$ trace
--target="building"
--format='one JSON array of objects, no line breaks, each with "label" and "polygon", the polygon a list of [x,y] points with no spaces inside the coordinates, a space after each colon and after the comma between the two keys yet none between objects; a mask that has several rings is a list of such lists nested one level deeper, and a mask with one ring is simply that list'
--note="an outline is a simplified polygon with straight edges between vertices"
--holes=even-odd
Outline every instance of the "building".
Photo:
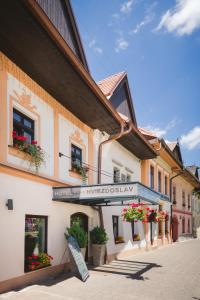
[{"label": "building", "polygon": [[[193,191],[192,200],[192,232],[194,237],[196,238],[200,238],[200,203],[199,188],[197,188]],[[189,172],[191,172],[199,181],[199,176],[198,169],[200,168],[194,165],[192,166],[188,166],[187,168]]]},{"label": "building", "polygon": [[[100,145],[100,156],[102,175],[98,179],[98,183],[105,184],[109,184],[113,183],[117,184],[138,182],[141,183],[143,160],[148,161],[152,159],[156,159],[157,153],[140,132],[137,127],[137,123],[127,76],[126,71],[113,75],[98,82],[98,85],[121,117],[126,123],[126,128],[125,132],[118,136],[110,137],[102,133],[98,130],[95,131],[95,143]],[[146,224],[144,229],[142,222],[134,223],[127,223],[122,220],[122,211],[125,206],[112,204],[111,207],[102,207],[103,223],[106,230],[109,236],[109,240],[107,244],[107,260],[109,261],[113,259],[130,255],[141,249],[150,249],[153,245],[153,239],[156,246],[157,232],[157,228],[155,224]],[[158,208],[159,204],[158,198],[161,201],[163,190],[159,193],[155,193],[156,203],[152,206],[153,203],[148,198],[148,194],[152,191],[143,186],[146,193],[146,202],[150,208]],[[165,208],[170,216],[170,205],[167,201],[168,197],[166,194],[166,204]],[[140,240],[134,239],[137,234]],[[141,192],[139,199],[143,200]],[[133,197],[130,201],[135,202]]]},{"label": "building", "polygon": [[[98,211],[89,206],[52,201],[52,187],[59,186],[70,186],[82,184],[82,178],[74,163],[86,166],[89,170],[87,175],[88,184],[94,184],[94,151],[93,132],[95,128],[113,135],[121,129],[121,119],[93,80],[90,75],[87,63],[71,6],[69,1],[55,1],[56,9],[51,1],[40,1],[2,1],[0,5],[0,34],[1,38],[0,51],[0,138],[1,142],[0,153],[0,180],[1,184],[0,195],[1,210],[0,225],[2,229],[0,235],[1,242],[0,273],[0,291],[4,291],[41,278],[51,273],[55,274],[68,267],[69,257],[64,232],[66,228],[77,215],[83,219],[85,229],[89,231],[100,222]],[[27,258],[34,251],[46,252],[53,257],[52,266],[38,270],[34,272],[29,272]],[[92,255],[88,246],[87,259]],[[45,164],[40,165],[44,160]]]}]

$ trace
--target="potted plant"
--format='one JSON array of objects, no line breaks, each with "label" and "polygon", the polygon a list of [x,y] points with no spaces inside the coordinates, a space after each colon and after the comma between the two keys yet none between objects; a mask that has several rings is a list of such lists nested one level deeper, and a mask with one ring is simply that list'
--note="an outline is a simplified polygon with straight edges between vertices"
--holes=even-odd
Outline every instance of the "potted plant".
[{"label": "potted plant", "polygon": [[108,237],[106,233],[104,228],[100,227],[96,227],[92,229],[94,230],[90,231],[90,235],[92,244],[93,262],[94,267],[95,266],[98,266],[104,264],[104,261],[106,249],[105,245],[108,240]]},{"label": "potted plant", "polygon": [[28,270],[32,270],[31,271],[42,268],[42,267],[46,267],[51,265],[51,260],[54,258],[46,253],[41,253],[38,255],[32,255],[27,257],[27,264]]},{"label": "potted plant", "polygon": [[83,184],[86,184],[87,182],[87,178],[88,178],[87,174],[89,170],[89,167],[86,165],[81,165],[75,162],[74,162],[72,167],[73,171],[74,171],[81,175],[82,180]]},{"label": "potted plant", "polygon": [[139,234],[134,234],[133,237],[133,241],[140,241],[141,239]]},{"label": "potted plant", "polygon": [[79,246],[82,254],[85,260],[86,246],[87,248],[88,238],[88,233],[81,227],[81,223],[79,218],[75,219],[77,220],[74,220],[70,228],[67,228],[67,234],[65,233],[66,238],[68,238],[70,236],[74,237],[76,239]]},{"label": "potted plant", "polygon": [[117,244],[124,243],[124,239],[123,236],[117,236],[115,239],[115,244]]}]

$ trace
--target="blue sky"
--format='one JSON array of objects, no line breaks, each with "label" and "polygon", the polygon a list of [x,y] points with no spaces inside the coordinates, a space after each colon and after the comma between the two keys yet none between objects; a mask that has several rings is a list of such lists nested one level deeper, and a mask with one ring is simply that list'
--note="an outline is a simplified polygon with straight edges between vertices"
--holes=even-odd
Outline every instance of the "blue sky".
[{"label": "blue sky", "polygon": [[137,120],[139,126],[155,131],[158,135],[169,141],[180,139],[183,158],[186,165],[196,164],[200,166],[200,0],[167,0],[163,1],[145,0],[129,0],[125,1],[119,0],[72,0],[72,4],[79,28],[91,73],[96,81],[123,70],[127,71]]}]

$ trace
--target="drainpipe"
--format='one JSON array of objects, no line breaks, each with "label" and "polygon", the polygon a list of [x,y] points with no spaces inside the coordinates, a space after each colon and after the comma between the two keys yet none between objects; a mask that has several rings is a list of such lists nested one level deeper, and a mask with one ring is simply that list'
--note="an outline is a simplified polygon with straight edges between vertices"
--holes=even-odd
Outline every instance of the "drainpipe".
[{"label": "drainpipe", "polygon": [[[133,128],[132,124],[130,121],[128,124],[128,129],[126,129],[124,128],[126,123],[122,122],[121,123],[121,129],[119,133],[114,135],[112,135],[106,140],[100,143],[98,151],[98,184],[101,184],[101,175],[102,157],[102,151],[103,145],[107,144],[108,143],[118,139],[130,133]],[[103,218],[102,209],[103,208],[99,207],[99,211],[100,225],[104,228]]]},{"label": "drainpipe", "polygon": [[171,242],[172,244],[172,227],[173,223],[172,218],[173,209],[172,196],[172,183],[173,179],[174,179],[179,176],[183,174],[184,170],[184,166],[183,169],[183,170],[177,174],[170,178],[170,194],[171,210],[171,220],[170,225],[171,229],[170,227]]},{"label": "drainpipe", "polygon": [[122,137],[130,133],[133,128],[132,124],[130,121],[128,124],[128,129],[126,129],[124,128],[126,123],[122,122],[124,123],[121,123],[121,128],[120,132],[114,135],[112,135],[106,140],[100,143],[98,151],[98,184],[101,184],[101,175],[102,157],[102,151],[103,145],[104,145],[115,140],[117,140]]}]

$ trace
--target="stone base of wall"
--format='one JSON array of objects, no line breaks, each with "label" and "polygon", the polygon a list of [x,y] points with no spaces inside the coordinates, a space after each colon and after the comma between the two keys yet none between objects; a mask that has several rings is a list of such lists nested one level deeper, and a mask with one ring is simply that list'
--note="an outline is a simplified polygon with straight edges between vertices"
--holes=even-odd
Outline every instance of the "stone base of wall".
[{"label": "stone base of wall", "polygon": [[113,254],[107,255],[106,259],[106,263],[109,263],[113,261],[114,260],[126,258],[126,257],[141,253],[143,252],[155,250],[159,248],[170,244],[170,240],[166,238],[164,240],[160,239],[155,240],[152,246],[149,242],[146,247],[139,248],[135,249],[136,248],[132,249],[126,250],[119,253],[115,253]]},{"label": "stone base of wall", "polygon": [[10,279],[0,282],[0,293],[3,293],[8,291],[22,288],[27,285],[34,284],[41,280],[45,279],[52,275],[55,276],[64,271],[68,272],[70,270],[70,266],[69,263],[53,266],[50,266],[45,268],[32,271],[21,276]]}]

